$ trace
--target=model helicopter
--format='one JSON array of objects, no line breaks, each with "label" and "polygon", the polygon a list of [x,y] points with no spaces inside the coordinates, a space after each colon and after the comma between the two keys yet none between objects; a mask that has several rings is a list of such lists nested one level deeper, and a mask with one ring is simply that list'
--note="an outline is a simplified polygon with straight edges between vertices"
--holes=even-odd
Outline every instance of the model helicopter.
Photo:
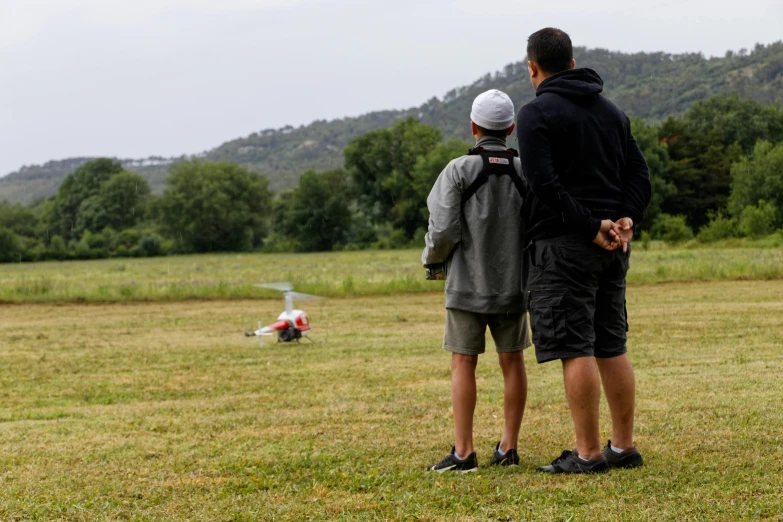
[{"label": "model helicopter", "polygon": [[322,297],[294,292],[292,283],[286,282],[279,283],[257,284],[253,286],[284,292],[285,311],[280,314],[277,321],[267,326],[262,327],[259,320],[258,325],[258,330],[251,332],[246,332],[244,336],[251,337],[255,336],[259,337],[259,344],[263,347],[263,337],[278,334],[278,342],[298,341],[303,337],[308,338],[311,328],[309,317],[306,312],[292,308],[295,301],[324,299]]}]

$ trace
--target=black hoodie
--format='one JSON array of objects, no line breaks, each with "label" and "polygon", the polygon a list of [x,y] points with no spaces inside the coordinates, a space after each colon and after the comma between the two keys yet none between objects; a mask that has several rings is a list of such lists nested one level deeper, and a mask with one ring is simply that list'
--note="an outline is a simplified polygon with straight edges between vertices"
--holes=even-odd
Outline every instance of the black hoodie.
[{"label": "black hoodie", "polygon": [[535,99],[521,109],[517,117],[517,132],[522,168],[532,192],[525,218],[530,240],[576,234],[591,241],[599,231],[601,219],[633,218],[634,223],[640,223],[651,196],[650,174],[647,165],[632,134],[628,117],[602,95],[603,81],[594,70],[584,68],[564,71],[547,78],[538,87]]}]

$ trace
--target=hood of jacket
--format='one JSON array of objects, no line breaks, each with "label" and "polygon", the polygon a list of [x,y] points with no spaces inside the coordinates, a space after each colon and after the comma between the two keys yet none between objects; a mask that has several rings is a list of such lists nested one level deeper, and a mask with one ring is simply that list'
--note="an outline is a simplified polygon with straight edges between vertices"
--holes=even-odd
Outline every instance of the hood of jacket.
[{"label": "hood of jacket", "polygon": [[536,92],[536,96],[546,93],[552,93],[560,95],[570,99],[578,103],[588,103],[594,100],[603,90],[603,81],[599,75],[593,70],[588,68],[580,68],[560,72],[549,77],[540,84]]}]

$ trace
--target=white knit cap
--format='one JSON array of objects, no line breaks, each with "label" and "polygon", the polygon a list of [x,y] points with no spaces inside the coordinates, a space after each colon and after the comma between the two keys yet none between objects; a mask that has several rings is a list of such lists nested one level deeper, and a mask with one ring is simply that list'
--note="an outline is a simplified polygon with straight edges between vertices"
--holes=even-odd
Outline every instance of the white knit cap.
[{"label": "white knit cap", "polygon": [[514,122],[515,116],[515,112],[513,103],[507,94],[496,89],[491,89],[477,96],[473,102],[471,114],[471,120],[477,125],[489,130],[504,130],[510,128]]}]

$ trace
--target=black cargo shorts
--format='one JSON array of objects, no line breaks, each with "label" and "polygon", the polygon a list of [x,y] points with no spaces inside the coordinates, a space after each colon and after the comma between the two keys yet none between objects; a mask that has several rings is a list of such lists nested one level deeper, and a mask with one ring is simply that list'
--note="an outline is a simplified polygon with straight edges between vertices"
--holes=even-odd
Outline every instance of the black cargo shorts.
[{"label": "black cargo shorts", "polygon": [[608,358],[625,354],[628,326],[625,293],[631,245],[626,254],[620,249],[609,251],[581,238],[568,236],[533,241],[527,248],[527,260],[529,264],[528,301],[533,340],[537,361],[541,363],[553,360],[589,356]]}]

